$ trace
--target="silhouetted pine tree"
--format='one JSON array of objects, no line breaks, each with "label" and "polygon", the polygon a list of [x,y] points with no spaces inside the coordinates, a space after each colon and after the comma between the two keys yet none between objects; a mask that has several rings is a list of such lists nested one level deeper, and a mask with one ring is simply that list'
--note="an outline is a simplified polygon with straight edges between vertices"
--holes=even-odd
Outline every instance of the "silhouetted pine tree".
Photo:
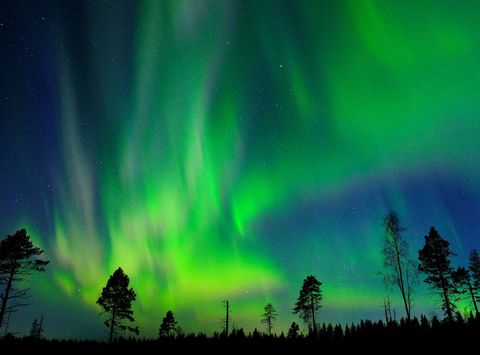
[{"label": "silhouetted pine tree", "polygon": [[170,311],[167,311],[166,315],[163,319],[159,329],[159,337],[163,337],[170,336],[172,331],[175,331],[177,323],[174,316],[172,311],[168,310]]},{"label": "silhouetted pine tree", "polygon": [[293,314],[299,314],[301,318],[308,326],[312,328],[313,334],[317,335],[317,326],[315,318],[316,313],[321,307],[320,302],[322,299],[322,294],[320,288],[323,282],[319,282],[314,276],[310,275],[304,279],[303,284],[293,310]]},{"label": "silhouetted pine tree", "polygon": [[36,318],[32,324],[32,325],[30,333],[30,337],[34,339],[40,339],[43,331],[43,315],[40,320],[38,322]]},{"label": "silhouetted pine tree", "polygon": [[465,323],[463,318],[461,314],[457,311],[455,314],[455,321],[457,328],[463,328],[463,327]]},{"label": "silhouetted pine tree", "polygon": [[266,327],[267,335],[271,335],[273,327],[273,323],[274,323],[277,317],[277,312],[271,303],[268,303],[264,308],[264,312],[262,315],[263,319],[262,317],[261,323],[264,323]]},{"label": "silhouetted pine tree", "polygon": [[428,319],[425,315],[421,315],[420,321],[420,325],[423,330],[426,331],[430,328],[430,323]]},{"label": "silhouetted pine tree", "polygon": [[356,337],[357,333],[358,335],[358,330],[354,323],[352,322],[349,329],[350,329],[350,334],[352,337]]},{"label": "silhouetted pine tree", "polygon": [[334,339],[337,341],[339,341],[343,339],[344,333],[342,328],[340,324],[337,324],[334,328]]},{"label": "silhouetted pine tree", "polygon": [[480,257],[476,249],[473,249],[469,255],[469,270],[471,274],[472,287],[474,295],[475,301],[474,305],[475,305],[476,314],[478,317],[479,313],[477,306],[477,302],[480,302]]},{"label": "silhouetted pine tree", "polygon": [[22,289],[14,287],[17,282],[25,281],[32,271],[45,271],[45,267],[50,261],[34,259],[34,257],[41,255],[44,251],[39,248],[34,246],[30,239],[30,237],[25,229],[21,229],[13,235],[8,235],[5,239],[0,242],[0,283],[5,285],[2,293],[0,296],[1,300],[0,315],[0,327],[2,326],[4,317],[7,309],[11,312],[17,307],[27,305],[24,303],[15,304],[7,308],[7,304],[11,300],[27,298],[28,288]]},{"label": "silhouetted pine tree", "polygon": [[477,314],[478,312],[476,297],[476,291],[474,288],[469,270],[468,270],[463,267],[458,267],[453,274],[453,276],[455,287],[455,293],[457,297],[457,300],[471,299]]},{"label": "silhouetted pine tree", "polygon": [[347,340],[349,340],[351,336],[350,327],[349,328],[348,324],[345,325],[344,338]]},{"label": "silhouetted pine tree", "polygon": [[254,328],[254,332],[253,330],[251,337],[256,340],[257,340],[261,339],[261,335],[259,331],[258,332],[257,328]]},{"label": "silhouetted pine tree", "polygon": [[329,342],[330,341],[333,339],[333,327],[331,323],[330,322],[326,328],[326,332],[325,334],[326,340],[327,338]]},{"label": "silhouetted pine tree", "polygon": [[442,307],[448,320],[451,322],[453,319],[453,313],[455,310],[455,306],[450,299],[455,290],[452,276],[453,272],[450,259],[454,254],[450,249],[450,245],[448,241],[442,238],[438,233],[434,227],[431,227],[429,234],[424,237],[425,241],[423,248],[419,250],[419,259],[420,263],[418,267],[419,271],[427,274],[424,282],[431,285],[433,291],[438,293],[441,297],[442,301]]},{"label": "silhouetted pine tree", "polygon": [[431,328],[434,329],[434,328],[436,329],[440,327],[440,322],[437,316],[435,314],[433,317],[432,315],[431,324]]},{"label": "silhouetted pine tree", "polygon": [[108,316],[104,323],[109,329],[109,343],[112,343],[113,337],[117,332],[118,330],[123,331],[128,330],[138,335],[139,331],[138,327],[134,328],[123,324],[124,321],[134,322],[132,306],[132,302],[137,298],[133,288],[129,288],[129,278],[120,267],[110,276],[110,277],[102,291],[102,293],[97,302]]},{"label": "silhouetted pine tree", "polygon": [[296,322],[292,322],[290,327],[288,331],[287,338],[292,339],[297,338],[299,335],[299,327],[297,323]]}]

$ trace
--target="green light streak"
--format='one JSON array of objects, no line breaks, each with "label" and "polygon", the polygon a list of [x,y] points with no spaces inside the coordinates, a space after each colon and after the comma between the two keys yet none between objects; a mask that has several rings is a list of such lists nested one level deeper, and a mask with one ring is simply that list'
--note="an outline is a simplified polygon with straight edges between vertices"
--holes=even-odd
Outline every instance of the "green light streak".
[{"label": "green light streak", "polygon": [[[427,2],[411,4],[369,0],[326,3],[275,4],[275,12],[265,2],[251,3],[251,12],[236,2],[140,1],[134,17],[131,68],[123,68],[108,54],[121,53],[122,36],[115,38],[112,50],[86,52],[100,85],[94,91],[95,104],[114,117],[84,117],[83,107],[90,104],[71,64],[73,54],[58,48],[59,126],[64,171],[58,174],[52,237],[41,239],[43,247],[55,258],[53,277],[57,294],[93,307],[108,276],[119,266],[126,271],[138,296],[135,312],[147,335],[155,334],[162,317],[168,309],[185,313],[184,329],[217,330],[223,298],[235,299],[239,322],[252,327],[266,301],[282,303],[284,329],[291,322],[290,311],[302,276],[318,273],[325,286],[325,307],[345,313],[378,308],[386,291],[374,275],[381,266],[381,215],[394,206],[403,216],[413,214],[407,198],[400,190],[402,177],[431,169],[456,167],[478,182],[477,154],[480,150],[478,110],[480,78],[478,24],[462,20],[480,12],[477,4],[452,10],[452,5]],[[313,200],[331,204],[332,210],[342,205],[341,198],[378,182],[385,184],[378,188],[377,204],[369,207],[372,220],[348,229],[342,218],[326,220],[319,216],[318,228],[330,227],[325,234],[303,231],[295,214],[297,206]],[[301,231],[295,238],[262,233],[262,223],[270,216],[281,216]],[[90,10],[86,23],[89,41],[107,41],[109,33],[122,32],[121,22],[99,34],[106,19]],[[449,221],[448,208],[432,198],[438,220]],[[279,246],[290,251],[282,261],[272,257]],[[461,251],[462,243],[451,220],[452,235]],[[118,86],[123,73],[129,73],[127,89]],[[420,306],[430,305],[430,297],[418,296]]]}]

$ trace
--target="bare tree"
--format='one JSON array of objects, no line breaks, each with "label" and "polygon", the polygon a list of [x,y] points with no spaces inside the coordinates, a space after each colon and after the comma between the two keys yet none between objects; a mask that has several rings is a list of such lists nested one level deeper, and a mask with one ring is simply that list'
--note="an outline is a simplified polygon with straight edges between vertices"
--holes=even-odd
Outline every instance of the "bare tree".
[{"label": "bare tree", "polygon": [[415,261],[409,255],[407,241],[402,237],[402,233],[405,229],[401,225],[396,212],[392,211],[385,216],[383,223],[385,227],[385,243],[382,252],[384,269],[382,273],[385,282],[388,287],[396,286],[399,290],[403,300],[407,318],[409,321],[411,318],[411,313],[412,295],[416,284],[418,280],[418,267]]},{"label": "bare tree", "polygon": [[224,328],[224,332],[227,337],[228,337],[229,333],[230,312],[230,307],[229,302],[228,300],[224,300],[223,302],[226,309],[226,315],[224,319],[223,318]]}]

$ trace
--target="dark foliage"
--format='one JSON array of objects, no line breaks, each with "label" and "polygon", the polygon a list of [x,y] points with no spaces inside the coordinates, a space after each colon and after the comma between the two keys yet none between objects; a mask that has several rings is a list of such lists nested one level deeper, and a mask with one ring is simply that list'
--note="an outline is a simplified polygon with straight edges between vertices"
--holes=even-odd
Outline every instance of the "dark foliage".
[{"label": "dark foliage", "polygon": [[34,339],[40,339],[44,330],[43,327],[43,315],[39,321],[36,319],[33,321],[30,333],[30,337]]},{"label": "dark foliage", "polygon": [[318,281],[314,276],[310,275],[304,279],[302,287],[300,291],[299,296],[297,300],[293,309],[293,314],[299,314],[301,318],[310,328],[315,335],[317,331],[317,326],[315,318],[316,313],[321,307],[320,302],[322,299],[322,294],[320,289],[322,282]]},{"label": "dark foliage", "polygon": [[172,311],[169,310],[166,314],[166,315],[163,319],[159,329],[159,337],[163,337],[170,336],[172,335],[172,331],[176,330],[177,321],[176,321]]},{"label": "dark foliage", "polygon": [[133,288],[129,288],[129,278],[120,267],[110,276],[106,286],[103,288],[102,293],[97,302],[108,316],[104,324],[109,328],[109,342],[111,343],[115,334],[119,331],[123,331],[128,330],[136,334],[140,333],[138,327],[131,327],[123,324],[124,321],[134,322],[132,306],[132,302],[137,298]]},{"label": "dark foliage", "polygon": [[73,351],[139,351],[164,352],[168,350],[180,353],[187,351],[205,353],[224,353],[226,348],[235,352],[264,353],[285,352],[298,353],[311,349],[317,349],[315,353],[329,351],[334,352],[367,350],[371,352],[373,350],[392,349],[392,344],[395,344],[395,351],[420,350],[433,351],[445,350],[450,346],[458,350],[476,343],[480,329],[480,318],[472,314],[466,319],[456,316],[451,322],[447,321],[441,322],[435,317],[430,320],[421,315],[420,320],[414,317],[409,321],[403,318],[398,322],[392,321],[388,325],[381,321],[373,322],[368,320],[362,321],[358,324],[342,325],[323,324],[319,329],[316,337],[308,336],[299,333],[298,325],[294,322],[290,328],[289,336],[262,334],[258,331],[246,334],[242,328],[233,330],[227,338],[222,333],[215,333],[212,337],[201,333],[154,339],[117,338],[111,345],[105,342],[62,340],[33,339],[29,337],[17,338],[9,335],[0,340],[0,348],[15,346],[18,349],[31,347],[38,351],[44,350]]},{"label": "dark foliage", "polygon": [[298,325],[296,322],[292,322],[292,323],[288,331],[287,338],[292,339],[299,337],[299,330],[300,330]]},{"label": "dark foliage", "polygon": [[425,241],[423,248],[419,250],[419,261],[420,263],[418,267],[419,271],[425,273],[426,277],[424,282],[431,285],[433,291],[439,294],[441,298],[441,305],[448,320],[452,322],[455,310],[455,306],[452,301],[455,291],[454,276],[450,258],[455,255],[450,249],[450,245],[448,241],[442,238],[438,233],[434,227],[431,227],[429,234],[424,237]]},{"label": "dark foliage", "polygon": [[[50,262],[34,258],[40,256],[44,251],[39,248],[34,246],[30,238],[25,229],[21,229],[13,235],[8,235],[5,239],[0,242],[0,284],[4,287],[1,295],[0,318],[0,328],[2,325],[4,317],[7,311],[12,312],[17,307],[28,305],[21,300],[28,298],[28,288],[17,287],[17,285],[26,280],[28,276],[34,271],[45,271],[44,267]],[[8,305],[9,301],[13,301],[13,304]]]},{"label": "dark foliage", "polygon": [[459,267],[453,272],[453,277],[455,288],[455,297],[457,301],[466,300],[470,300],[470,303],[473,304],[477,314],[478,312],[476,290],[475,290],[472,282],[472,278],[469,271],[463,267]]},{"label": "dark foliage", "polygon": [[477,314],[479,313],[477,303],[480,302],[480,257],[476,249],[473,249],[469,255],[469,270],[471,277],[472,289],[474,296],[475,302],[474,304]]}]

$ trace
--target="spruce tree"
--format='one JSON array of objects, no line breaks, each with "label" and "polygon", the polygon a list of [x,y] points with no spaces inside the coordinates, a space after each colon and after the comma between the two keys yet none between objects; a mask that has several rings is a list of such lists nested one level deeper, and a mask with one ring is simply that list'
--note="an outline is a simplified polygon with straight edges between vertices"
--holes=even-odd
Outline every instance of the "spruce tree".
[{"label": "spruce tree", "polygon": [[169,310],[166,314],[166,315],[163,319],[159,329],[159,337],[161,337],[170,336],[172,331],[174,331],[176,328],[177,321],[176,321],[172,311]]},{"label": "spruce tree", "polygon": [[290,327],[288,331],[287,338],[292,339],[297,338],[299,335],[299,327],[297,323],[296,322],[292,322]]}]

